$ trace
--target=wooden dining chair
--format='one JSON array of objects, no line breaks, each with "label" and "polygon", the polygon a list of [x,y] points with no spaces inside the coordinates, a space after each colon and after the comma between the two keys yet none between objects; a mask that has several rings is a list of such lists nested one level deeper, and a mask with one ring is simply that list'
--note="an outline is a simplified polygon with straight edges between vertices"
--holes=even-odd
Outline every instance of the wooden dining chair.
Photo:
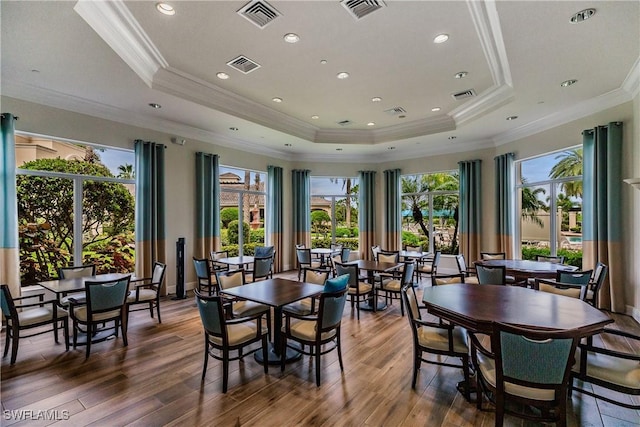
[{"label": "wooden dining chair", "polygon": [[547,262],[555,264],[563,264],[566,257],[562,256],[538,255],[536,255],[536,261],[541,262]]},{"label": "wooden dining chair", "polygon": [[489,266],[478,264],[476,264],[476,272],[479,284],[484,285],[488,284],[501,285],[506,285],[506,268],[503,266]]},{"label": "wooden dining chair", "polygon": [[[69,350],[68,312],[58,306],[57,301],[53,300],[44,301],[44,293],[13,298],[9,286],[2,284],[0,293],[2,314],[6,320],[4,357],[8,355],[9,345],[11,345],[11,352],[10,365],[15,364],[17,357],[20,338],[26,338],[54,331],[55,342],[58,343],[58,328],[63,328],[66,351]],[[34,332],[25,335],[20,333],[27,330],[34,330]],[[41,327],[51,325],[50,329],[42,329]],[[35,302],[27,303],[32,298]]]},{"label": "wooden dining chair", "polygon": [[[69,279],[85,277],[95,276],[96,272],[96,268],[95,264],[87,264],[80,266],[60,267],[58,270],[58,275],[60,279]],[[64,307],[68,307],[69,303],[69,298],[73,297],[79,304],[86,300],[86,296],[84,292],[76,292],[74,293],[63,295],[60,299],[59,304]]]},{"label": "wooden dining chair", "polygon": [[464,254],[459,254],[455,256],[459,273],[464,276],[464,283],[479,284],[476,270],[468,268],[465,259]]},{"label": "wooden dining chair", "polygon": [[211,264],[209,260],[205,258],[199,258],[193,257],[193,261],[196,274],[197,282],[197,288],[201,293],[203,289],[207,291],[209,295],[217,294],[218,290],[217,280],[213,271],[212,272]]},{"label": "wooden dining chair", "polygon": [[402,273],[399,277],[382,279],[379,289],[375,289],[375,300],[378,296],[378,292],[383,293],[385,297],[385,301],[387,304],[391,303],[394,298],[400,300],[401,316],[404,316],[405,306],[404,301],[401,296],[401,291],[404,286],[413,286],[413,279],[416,262],[414,261],[404,261]]},{"label": "wooden dining chair", "polygon": [[418,281],[420,281],[423,275],[427,275],[431,277],[437,274],[437,270],[440,262],[441,255],[441,251],[436,251],[432,258],[421,258],[417,263],[416,269],[417,277]]},{"label": "wooden dining chair", "polygon": [[[284,311],[301,315],[306,315],[313,314],[316,310],[316,297],[310,297],[299,301],[285,305],[283,308]],[[330,271],[323,269],[305,269],[302,282],[320,285],[324,285],[329,278]]]},{"label": "wooden dining chair", "polygon": [[586,300],[587,296],[588,286],[590,282],[592,274],[592,270],[586,271],[557,271],[555,280],[551,279],[535,278],[534,283],[534,289],[550,293]]},{"label": "wooden dining chair", "polygon": [[601,262],[597,262],[592,274],[591,280],[589,284],[585,301],[597,308],[599,308],[598,294],[603,284],[605,279],[608,272],[608,266]]},{"label": "wooden dining chair", "polygon": [[145,278],[138,278],[130,280],[131,291],[127,297],[127,316],[132,311],[146,310],[147,307],[131,308],[132,306],[147,305],[150,312],[151,319],[154,317],[154,307],[157,313],[158,323],[161,323],[160,306],[160,297],[162,293],[166,268],[165,264],[155,261],[152,276]]},{"label": "wooden dining chair", "polygon": [[[339,263],[335,264],[337,277],[347,274],[349,275],[348,297],[351,303],[352,314],[355,306],[357,319],[359,320],[360,306],[360,302],[366,302],[368,298],[373,297],[373,285],[359,280],[359,269],[357,264]],[[375,300],[374,302],[374,308],[375,306]]]},{"label": "wooden dining chair", "polygon": [[299,268],[298,273],[298,281],[302,275],[303,271],[308,268],[317,269],[321,267],[321,262],[312,260],[311,252],[311,248],[296,248],[296,254]]},{"label": "wooden dining chair", "polygon": [[506,253],[504,252],[480,252],[481,260],[502,260],[506,259]]}]

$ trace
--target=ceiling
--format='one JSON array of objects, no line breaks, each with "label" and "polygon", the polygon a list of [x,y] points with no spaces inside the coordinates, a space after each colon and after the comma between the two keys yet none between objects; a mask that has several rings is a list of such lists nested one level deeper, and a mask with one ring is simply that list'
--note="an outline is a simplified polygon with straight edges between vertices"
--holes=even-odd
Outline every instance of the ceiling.
[{"label": "ceiling", "polygon": [[[162,131],[184,140],[196,139],[247,151],[297,160],[380,161],[493,147],[630,100],[638,91],[640,71],[640,3],[636,1],[410,1],[350,0],[359,8],[377,2],[381,7],[357,20],[341,1],[260,1],[279,15],[262,28],[238,13],[248,1],[168,1],[177,11],[172,17],[157,12],[155,1],[1,1],[2,28],[2,91],[3,95]],[[246,74],[226,64],[242,55],[260,66]],[[569,21],[576,11],[594,7],[596,15],[576,25]],[[293,44],[283,41],[284,34],[297,33],[301,41]],[[475,95],[458,101],[451,95],[472,90]],[[439,34],[449,34],[449,40],[438,45],[432,41]],[[575,84],[561,88],[562,81],[577,79]],[[348,79],[337,79],[338,72],[349,72]],[[225,72],[230,78],[221,81],[216,73]],[[461,71],[468,72],[465,78],[454,78]]]}]

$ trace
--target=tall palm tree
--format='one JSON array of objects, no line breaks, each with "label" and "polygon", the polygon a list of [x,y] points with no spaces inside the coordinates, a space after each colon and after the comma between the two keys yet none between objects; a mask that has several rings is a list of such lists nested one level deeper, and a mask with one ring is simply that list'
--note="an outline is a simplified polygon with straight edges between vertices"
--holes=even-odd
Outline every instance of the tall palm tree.
[{"label": "tall palm tree", "polygon": [[349,228],[351,227],[351,199],[353,190],[352,185],[351,178],[329,178],[331,183],[337,183],[342,179],[342,188],[346,195],[346,208],[345,217],[346,227]]},{"label": "tall palm tree", "polygon": [[133,165],[129,164],[126,164],[118,166],[118,178],[127,179],[134,179],[135,177],[134,171],[133,169]]},{"label": "tall palm tree", "polygon": [[[555,157],[556,160],[559,160],[552,168],[549,175],[550,178],[554,179],[578,176],[582,176],[583,164],[583,148],[578,148],[570,151],[565,151],[561,154]],[[582,180],[577,180],[575,181],[563,182],[561,185],[565,194],[569,197],[582,197]]]},{"label": "tall palm tree", "polygon": [[531,187],[523,187],[522,190],[521,211],[521,215],[524,220],[528,220],[533,222],[542,228],[544,225],[542,221],[538,216],[538,212],[541,210],[547,211],[548,209],[547,205],[539,198],[539,194],[545,194],[546,190],[542,187],[533,188]]}]

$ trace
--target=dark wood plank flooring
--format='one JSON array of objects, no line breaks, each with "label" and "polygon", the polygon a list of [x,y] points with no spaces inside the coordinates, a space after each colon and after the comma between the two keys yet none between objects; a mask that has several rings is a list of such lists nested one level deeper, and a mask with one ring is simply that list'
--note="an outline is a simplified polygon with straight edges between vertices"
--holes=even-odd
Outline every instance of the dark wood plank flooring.
[{"label": "dark wood plank flooring", "polygon": [[[495,422],[491,410],[479,411],[456,391],[455,385],[462,377],[459,369],[423,364],[416,389],[411,390],[412,358],[412,341],[406,316],[401,318],[398,300],[384,312],[362,312],[358,322],[350,307],[346,306],[342,325],[344,372],[340,372],[336,351],[322,357],[321,387],[315,387],[314,363],[308,356],[287,366],[283,374],[278,366],[272,366],[266,376],[252,357],[230,364],[229,392],[221,393],[221,363],[210,358],[206,381],[200,381],[203,359],[203,334],[197,310],[191,297],[182,301],[163,300],[161,308],[163,321],[161,325],[145,311],[132,313],[129,328],[129,346],[123,348],[121,338],[93,345],[90,359],[85,360],[83,346],[65,353],[63,343],[56,345],[51,334],[21,340],[17,364],[9,366],[9,357],[3,359],[1,379],[2,425],[85,425],[108,426],[130,425],[145,426],[169,425],[264,426],[320,425],[331,426],[491,426]],[[623,408],[574,392],[569,410],[569,426],[640,426],[640,412]],[[628,316],[614,315],[616,327],[640,334],[640,325]],[[25,411],[37,420],[16,420],[9,411]],[[605,343],[613,348],[629,349],[631,343],[618,340]],[[505,424],[511,426],[533,425],[508,416]],[[39,411],[50,411],[58,420],[48,419]],[[295,271],[280,276],[296,278]]]}]

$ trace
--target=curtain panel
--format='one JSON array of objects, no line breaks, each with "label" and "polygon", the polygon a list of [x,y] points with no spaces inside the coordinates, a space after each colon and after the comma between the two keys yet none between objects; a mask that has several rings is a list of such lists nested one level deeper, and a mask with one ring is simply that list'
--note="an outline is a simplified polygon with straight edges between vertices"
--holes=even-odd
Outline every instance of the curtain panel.
[{"label": "curtain panel", "polygon": [[481,244],[482,209],[481,178],[481,160],[459,161],[459,210],[458,214],[460,235],[460,240],[459,253],[464,255],[466,261],[469,263],[480,258]]},{"label": "curtain panel", "polygon": [[153,262],[167,263],[165,251],[166,247],[165,192],[165,177],[164,152],[166,148],[163,144],[148,141],[136,140],[134,144],[136,165],[135,172],[136,190],[135,229],[136,239],[136,277],[152,277]]},{"label": "curtain panel", "polygon": [[384,236],[383,247],[388,250],[396,251],[401,249],[402,242],[401,235],[401,191],[400,189],[401,169],[384,170],[385,194],[385,207]]},{"label": "curtain panel", "polygon": [[203,258],[208,258],[211,251],[219,250],[220,246],[220,194],[219,171],[219,159],[218,155],[200,152],[196,152],[196,229],[197,227],[196,245],[194,253],[196,257]]},{"label": "curtain panel", "polygon": [[1,119],[0,175],[0,283],[7,284],[12,294],[17,297],[21,295],[20,278],[19,249],[17,204],[16,175],[15,139],[15,123],[18,118],[9,113],[2,113]]},{"label": "curtain panel", "polygon": [[[292,214],[293,236],[293,244],[303,244],[309,248],[311,244],[311,239],[310,230],[311,226],[310,211],[310,170],[292,170],[292,198],[293,210]],[[296,265],[297,261],[295,251],[292,251],[291,265]]]},{"label": "curtain panel", "polygon": [[268,212],[267,214],[268,228],[270,235],[270,242],[274,247],[275,254],[274,263],[274,272],[281,272],[283,269],[283,168],[275,166],[267,166],[267,193],[268,201],[267,206]]},{"label": "curtain panel", "polygon": [[371,254],[370,247],[376,245],[375,224],[375,211],[376,207],[375,194],[375,171],[359,171],[359,191],[358,195],[359,201],[359,241],[360,259],[371,260]]},{"label": "curtain panel", "polygon": [[600,126],[583,131],[583,221],[582,225],[583,257],[583,269],[592,269],[598,261],[608,265],[609,272],[599,292],[598,301],[600,308],[622,313],[625,313],[625,298],[622,277],[623,266],[622,223],[620,207],[622,179],[621,172],[622,166],[623,126],[622,122],[613,122],[605,126]]},{"label": "curtain panel", "polygon": [[496,229],[498,245],[497,251],[505,252],[507,259],[514,257],[514,196],[515,186],[514,153],[507,153],[502,155],[495,157],[495,187],[496,209]]}]

